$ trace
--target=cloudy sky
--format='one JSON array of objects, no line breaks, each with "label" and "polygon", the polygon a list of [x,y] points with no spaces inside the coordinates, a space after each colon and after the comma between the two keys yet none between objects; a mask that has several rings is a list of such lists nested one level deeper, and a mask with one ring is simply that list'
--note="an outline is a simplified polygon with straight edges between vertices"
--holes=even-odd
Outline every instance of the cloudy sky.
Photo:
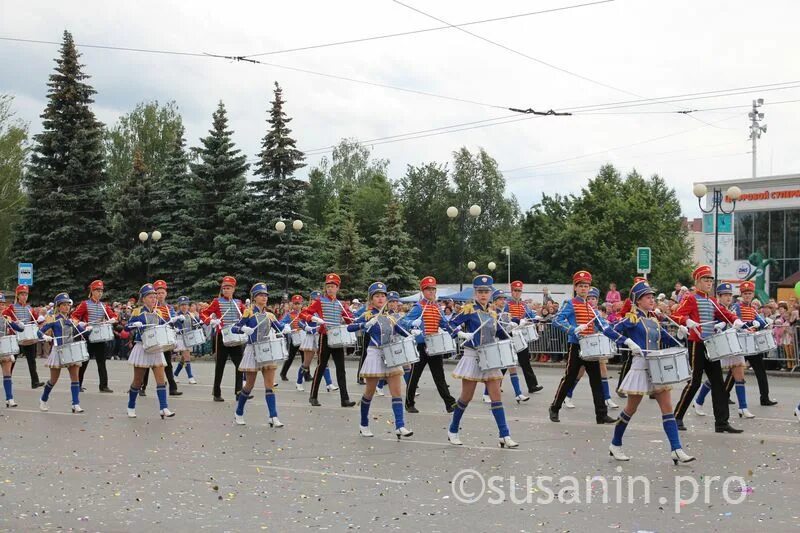
[{"label": "cloudy sky", "polygon": [[[618,0],[461,27],[474,36],[453,27],[391,38],[256,56],[268,66],[201,56],[205,54],[244,56],[588,4],[594,0],[474,1],[366,0],[267,2],[157,1],[115,2],[88,0],[77,2],[4,0],[0,6],[0,37],[58,42],[64,29],[71,31],[77,43],[202,54],[198,56],[82,48],[82,60],[97,92],[95,112],[108,125],[143,100],[176,101],[183,113],[190,145],[206,132],[217,101],[225,101],[238,145],[252,158],[265,131],[266,111],[276,79],[284,88],[295,135],[302,150],[324,149],[346,136],[365,141],[456,125],[459,131],[435,130],[415,139],[374,141],[373,155],[391,160],[391,178],[400,178],[408,164],[447,160],[459,146],[483,147],[498,160],[509,187],[525,210],[544,194],[578,192],[600,165],[610,162],[622,169],[661,174],[678,190],[686,215],[699,216],[690,188],[694,180],[749,178],[751,170],[747,107],[699,112],[690,117],[675,111],[749,105],[754,98],[763,97],[768,132],[759,143],[759,175],[799,172],[800,102],[774,103],[800,99],[800,80],[800,68],[796,21],[800,19],[800,5],[796,0],[748,1],[739,0],[675,1]],[[0,92],[14,95],[17,114],[37,132],[57,46],[0,40]],[[780,89],[671,103],[588,111],[587,106],[747,87],[781,83]],[[512,116],[507,107],[585,111],[570,117],[513,117],[509,123],[486,126],[493,119]],[[318,75],[323,74],[432,94],[427,95]],[[312,166],[323,156],[308,156]]]}]

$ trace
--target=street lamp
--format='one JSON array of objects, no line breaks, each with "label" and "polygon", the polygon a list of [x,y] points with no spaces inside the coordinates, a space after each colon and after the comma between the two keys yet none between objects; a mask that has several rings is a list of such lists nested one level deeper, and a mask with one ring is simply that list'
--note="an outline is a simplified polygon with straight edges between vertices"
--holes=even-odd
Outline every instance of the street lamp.
[{"label": "street lamp", "polygon": [[496,263],[492,261],[487,264],[488,268],[492,273],[496,268]]},{"label": "street lamp", "polygon": [[147,241],[149,240],[155,243],[159,241],[162,237],[162,233],[158,230],[154,230],[150,233],[146,232],[147,231],[142,231],[138,234],[138,238],[142,244],[146,247],[147,251],[146,270],[146,279],[149,280],[150,274],[150,265],[152,258],[152,251],[151,247],[147,245]]},{"label": "street lamp", "polygon": [[719,232],[718,225],[720,213],[725,214],[731,214],[735,211],[736,200],[740,198],[742,192],[740,188],[736,186],[730,186],[724,194],[732,201],[732,206],[728,212],[722,208],[723,196],[722,188],[713,187],[712,192],[713,195],[711,199],[712,205],[708,210],[704,209],[702,205],[702,198],[708,193],[708,189],[706,185],[700,183],[693,186],[693,193],[698,199],[698,204],[701,211],[707,214],[714,213],[714,287],[717,287],[718,277],[718,242]]},{"label": "street lamp", "polygon": [[477,265],[476,264],[474,261],[469,261],[471,262],[468,262],[467,266],[470,271],[473,272],[475,271]]},{"label": "street lamp", "polygon": [[454,222],[458,218],[459,228],[459,256],[457,265],[457,269],[459,280],[460,291],[463,290],[463,274],[460,269],[463,264],[465,242],[466,240],[465,227],[467,218],[475,219],[481,214],[482,210],[479,205],[473,204],[466,210],[466,214],[462,214],[459,218],[460,210],[454,206],[448,207],[446,211],[447,216]]},{"label": "street lamp", "polygon": [[507,278],[509,294],[511,290],[511,268],[510,263],[511,259],[510,246],[506,246],[502,249],[506,255],[507,259],[507,271],[508,279]]},{"label": "street lamp", "polygon": [[[292,233],[287,233],[287,248],[284,255],[285,263],[285,294],[288,298],[289,278],[289,251],[288,247],[291,242]],[[275,229],[279,235],[282,243],[287,225],[283,221],[279,220],[275,225]],[[297,219],[292,222],[292,228],[293,232],[298,232],[302,230],[304,226],[302,220]]]}]

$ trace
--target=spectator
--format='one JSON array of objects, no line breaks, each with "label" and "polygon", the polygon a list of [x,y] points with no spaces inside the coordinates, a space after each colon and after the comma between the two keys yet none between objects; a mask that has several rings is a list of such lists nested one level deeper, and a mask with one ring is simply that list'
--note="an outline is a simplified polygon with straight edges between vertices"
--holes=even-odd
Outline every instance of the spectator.
[{"label": "spectator", "polygon": [[679,281],[675,283],[674,290],[671,294],[670,299],[679,304],[681,299],[685,293],[681,290],[684,288],[681,282]]},{"label": "spectator", "polygon": [[621,295],[619,291],[617,290],[617,286],[615,282],[611,282],[609,285],[609,289],[606,294],[605,298],[605,302],[613,305],[614,304],[622,301]]},{"label": "spectator", "polygon": [[547,305],[548,303],[553,301],[552,297],[550,295],[549,290],[547,286],[545,286],[541,289],[543,293],[542,300],[543,305]]}]

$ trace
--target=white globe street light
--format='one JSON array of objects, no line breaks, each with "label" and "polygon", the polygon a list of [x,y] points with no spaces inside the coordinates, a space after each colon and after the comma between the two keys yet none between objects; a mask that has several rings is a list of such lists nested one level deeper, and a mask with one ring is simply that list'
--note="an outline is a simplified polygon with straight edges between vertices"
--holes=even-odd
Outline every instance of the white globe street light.
[{"label": "white globe street light", "polygon": [[282,221],[278,221],[275,225],[275,230],[280,233],[284,232],[286,228],[286,224]]},{"label": "white globe street light", "polygon": [[459,211],[456,207],[452,206],[451,206],[447,208],[446,213],[449,218],[454,219],[458,216],[459,212]]},{"label": "white globe street light", "polygon": [[740,188],[736,186],[731,186],[727,191],[726,193],[728,197],[732,200],[738,200],[741,196],[742,192]]},{"label": "white globe street light", "polygon": [[489,262],[488,265],[488,267],[490,271],[494,271],[496,268],[496,263],[494,262]]},{"label": "white globe street light", "polygon": [[138,235],[139,240],[143,243],[149,238],[149,236],[147,232],[141,231]]},{"label": "white globe street light", "polygon": [[481,213],[482,212],[481,207],[476,204],[473,204],[469,209],[469,215],[474,218],[478,217]]},{"label": "white globe street light", "polygon": [[301,220],[297,219],[293,221],[292,226],[293,230],[298,231],[303,230],[301,229],[305,226]]},{"label": "white globe street light", "polygon": [[693,186],[693,193],[698,199],[704,197],[707,193],[707,186],[701,183],[699,183]]},{"label": "white globe street light", "polygon": [[471,262],[468,262],[467,266],[470,271],[474,271],[476,267],[476,263],[473,261],[469,261]]},{"label": "white globe street light", "polygon": [[162,237],[161,231],[155,230],[151,233],[151,236],[154,242],[155,242],[159,241]]}]

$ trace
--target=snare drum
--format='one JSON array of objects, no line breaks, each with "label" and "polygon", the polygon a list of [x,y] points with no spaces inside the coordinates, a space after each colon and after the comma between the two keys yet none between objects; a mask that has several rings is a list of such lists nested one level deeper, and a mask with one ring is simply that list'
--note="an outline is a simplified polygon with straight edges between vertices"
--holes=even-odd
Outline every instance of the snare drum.
[{"label": "snare drum", "polygon": [[227,347],[240,346],[246,344],[248,340],[248,336],[244,334],[236,334],[231,332],[232,326],[225,326],[222,330],[222,337],[223,345]]},{"label": "snare drum", "polygon": [[114,339],[113,325],[109,323],[99,323],[95,324],[92,324],[92,329],[89,334],[89,343],[103,343],[115,340]]},{"label": "snare drum", "polygon": [[479,346],[476,350],[478,357],[478,366],[481,371],[485,371],[512,367],[517,365],[518,361],[516,352],[514,350],[511,340],[499,340],[499,341]]},{"label": "snare drum", "polygon": [[19,345],[16,335],[5,335],[0,338],[0,357],[4,357],[17,355],[20,352]]},{"label": "snare drum", "polygon": [[39,327],[35,324],[26,324],[23,331],[16,333],[18,344],[21,346],[31,345],[39,342],[38,331]]},{"label": "snare drum", "polygon": [[198,329],[183,330],[181,333],[182,341],[185,348],[187,349],[204,344],[206,342],[206,338],[202,328],[196,328]]},{"label": "snare drum", "polygon": [[711,361],[717,361],[725,357],[730,356],[742,355],[743,349],[739,340],[739,332],[735,328],[731,328],[711,336],[704,341],[707,359]]},{"label": "snare drum", "polygon": [[428,355],[431,356],[455,353],[457,350],[455,341],[449,333],[443,332],[426,336],[425,339],[426,350]]},{"label": "snare drum", "polygon": [[295,330],[291,332],[291,345],[297,347],[301,346],[303,340],[305,336],[305,331],[301,330]]},{"label": "snare drum", "polygon": [[773,334],[772,330],[762,330],[754,333],[752,335],[755,341],[758,353],[768,352],[777,348],[777,344]]},{"label": "snare drum", "polygon": [[148,353],[165,352],[171,351],[175,348],[176,342],[176,335],[175,330],[170,326],[166,325],[148,326],[141,335],[144,351]]},{"label": "snare drum", "polygon": [[516,329],[512,331],[512,336],[511,340],[515,351],[518,353],[527,349],[528,347],[528,341],[526,336],[524,332],[520,329]]},{"label": "snare drum", "polygon": [[380,347],[384,362],[387,368],[392,368],[413,363],[419,361],[419,355],[417,350],[415,338],[411,335],[406,337],[396,337],[388,344]]},{"label": "snare drum", "polygon": [[756,340],[755,334],[748,332],[739,332],[738,335],[741,346],[743,350],[743,355],[754,355],[760,352],[757,345]]},{"label": "snare drum", "polygon": [[357,339],[354,332],[347,331],[347,326],[343,325],[338,326],[330,326],[327,330],[327,336],[328,346],[331,348],[337,348],[354,347],[357,343]]},{"label": "snare drum", "polygon": [[284,337],[278,337],[272,339],[268,338],[252,344],[253,353],[256,362],[262,365],[285,360],[288,356],[288,351]]},{"label": "snare drum", "polygon": [[319,335],[305,332],[304,331],[305,335],[300,345],[300,350],[305,351],[316,351],[318,347],[319,343]]},{"label": "snare drum", "polygon": [[613,356],[616,352],[615,347],[611,339],[600,333],[583,336],[579,339],[580,351],[580,358],[586,361],[597,361],[602,359],[606,359]]},{"label": "snare drum", "polygon": [[59,360],[61,366],[76,364],[80,364],[89,360],[89,355],[86,341],[73,341],[62,345],[55,346],[54,349],[56,350]]},{"label": "snare drum", "polygon": [[667,385],[679,383],[686,381],[690,379],[691,373],[688,363],[688,349],[681,347],[672,347],[647,353],[645,358],[648,364],[648,368],[652,383],[655,385]]}]

